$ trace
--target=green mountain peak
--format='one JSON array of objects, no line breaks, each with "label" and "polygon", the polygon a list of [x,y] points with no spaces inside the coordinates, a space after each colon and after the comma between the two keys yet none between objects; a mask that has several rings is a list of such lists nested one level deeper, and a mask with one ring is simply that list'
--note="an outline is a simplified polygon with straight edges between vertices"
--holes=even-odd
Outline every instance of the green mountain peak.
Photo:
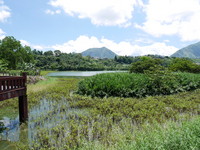
[{"label": "green mountain peak", "polygon": [[175,57],[181,57],[196,58],[200,58],[200,42],[194,44],[192,44],[179,50],[170,56]]},{"label": "green mountain peak", "polygon": [[116,54],[109,49],[105,47],[101,47],[103,48],[91,48],[84,51],[82,53],[83,56],[90,56],[96,58],[113,58],[118,54]]}]

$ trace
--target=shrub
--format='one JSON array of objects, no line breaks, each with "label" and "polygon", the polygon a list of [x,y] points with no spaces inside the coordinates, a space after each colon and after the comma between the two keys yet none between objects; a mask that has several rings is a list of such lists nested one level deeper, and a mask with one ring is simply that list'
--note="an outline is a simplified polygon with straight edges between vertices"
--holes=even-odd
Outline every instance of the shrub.
[{"label": "shrub", "polygon": [[192,73],[200,73],[200,65],[195,64],[193,61],[185,58],[175,58],[171,63],[169,66],[169,69],[173,71],[189,72]]},{"label": "shrub", "polygon": [[130,73],[143,73],[148,70],[150,70],[153,66],[154,68],[161,65],[161,61],[160,59],[156,59],[146,56],[144,56],[140,58],[140,60],[135,62],[131,64]]},{"label": "shrub", "polygon": [[170,73],[170,72],[166,70],[162,70],[158,69],[159,70],[150,71],[143,74],[116,73],[100,74],[85,79],[80,82],[79,84],[77,93],[83,95],[89,95],[93,97],[97,96],[98,97],[106,97],[110,96],[123,97],[142,97],[158,95],[166,95],[180,92],[184,91],[188,91],[196,89],[200,87],[200,75],[196,74],[184,73]]}]

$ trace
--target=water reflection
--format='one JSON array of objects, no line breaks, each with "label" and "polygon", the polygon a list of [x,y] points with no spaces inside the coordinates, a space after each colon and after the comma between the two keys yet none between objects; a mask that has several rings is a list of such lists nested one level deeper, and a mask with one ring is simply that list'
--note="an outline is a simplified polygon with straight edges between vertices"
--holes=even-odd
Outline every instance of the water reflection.
[{"label": "water reflection", "polygon": [[1,136],[1,140],[16,141],[18,141],[19,137],[20,128],[19,121],[19,117],[18,117],[14,120],[10,120],[9,118],[5,117],[4,116],[3,120],[0,121],[1,122],[3,123],[3,126],[1,127],[3,131],[2,130]]},{"label": "water reflection", "polygon": [[80,113],[82,114],[87,113],[86,111],[74,109],[75,108],[70,108],[68,103],[66,99],[63,98],[62,100],[59,100],[59,102],[55,101],[51,101],[46,99],[41,100],[39,105],[36,106],[31,109],[29,113],[29,118],[27,123],[25,124],[20,125],[19,121],[19,117],[15,118],[14,120],[10,120],[10,119],[5,117],[0,121],[4,123],[5,131],[4,129],[2,133],[0,133],[0,139],[2,140],[15,141],[27,141],[31,144],[31,141],[37,141],[36,137],[39,127],[40,129],[44,128],[45,129],[54,127],[63,122],[67,123],[66,122],[67,119],[69,114]]}]

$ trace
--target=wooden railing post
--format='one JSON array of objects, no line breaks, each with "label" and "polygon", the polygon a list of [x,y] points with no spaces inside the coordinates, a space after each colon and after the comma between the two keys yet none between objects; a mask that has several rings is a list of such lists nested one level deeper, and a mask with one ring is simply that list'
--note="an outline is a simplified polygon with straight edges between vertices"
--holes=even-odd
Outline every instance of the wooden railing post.
[{"label": "wooden railing post", "polygon": [[[19,96],[19,119],[21,123],[27,121],[28,119],[28,106],[27,95],[25,94],[25,95]],[[27,75],[26,73],[21,74],[23,75],[23,83],[22,83],[23,85],[21,86],[25,87],[25,92],[26,93],[27,93],[26,90],[27,91],[26,87]]]},{"label": "wooden railing post", "polygon": [[28,108],[27,95],[22,95],[24,96],[19,96],[19,119],[21,123],[24,122],[26,122],[28,119]]}]

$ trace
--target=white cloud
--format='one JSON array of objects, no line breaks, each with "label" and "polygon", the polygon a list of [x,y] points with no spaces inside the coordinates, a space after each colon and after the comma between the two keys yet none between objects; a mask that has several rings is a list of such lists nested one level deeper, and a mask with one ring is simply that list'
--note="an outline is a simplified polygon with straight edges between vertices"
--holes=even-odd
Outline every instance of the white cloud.
[{"label": "white cloud", "polygon": [[125,55],[136,56],[141,55],[154,54],[163,55],[167,56],[172,54],[178,50],[176,47],[166,45],[165,43],[157,43],[151,44],[147,46],[140,46],[135,44],[129,43],[131,42],[124,41],[117,43],[111,40],[103,38],[99,39],[93,36],[92,37],[84,36],[80,36],[75,40],[71,40],[65,43],[60,45],[55,45],[51,47],[55,50],[57,50],[57,49],[67,53],[73,52],[80,53],[85,50],[91,48],[95,48],[106,47],[113,51],[114,52],[119,55]]},{"label": "white cloud", "polygon": [[47,14],[53,15],[57,14],[60,14],[62,12],[59,10],[53,11],[48,9],[44,12]]},{"label": "white cloud", "polygon": [[154,43],[154,41],[148,38],[139,38],[139,37],[133,42],[139,43],[150,44]]},{"label": "white cloud", "polygon": [[4,1],[2,0],[0,0],[0,22],[2,22],[7,21],[5,20],[11,16],[10,10],[8,6],[4,5]]},{"label": "white cloud", "polygon": [[0,40],[4,38],[5,38],[5,34],[6,34],[0,27]]},{"label": "white cloud", "polygon": [[47,49],[47,47],[39,45],[30,44],[28,41],[24,40],[20,40],[21,44],[24,46],[29,46],[34,49],[40,50],[44,50],[46,47]]},{"label": "white cloud", "polygon": [[147,3],[144,7],[144,11],[146,14],[146,21],[142,24],[144,25],[135,25],[135,27],[139,28],[150,34],[158,37],[164,35],[179,35],[182,41],[187,41],[200,40],[200,27],[199,29],[200,23],[200,1],[198,0],[149,0],[148,5]]},{"label": "white cloud", "polygon": [[49,3],[51,6],[62,9],[64,12],[71,16],[76,16],[79,18],[89,18],[93,24],[97,25],[112,26],[118,25],[120,26],[124,26],[126,27],[130,25],[130,19],[132,19],[132,15],[134,10],[134,6],[141,5],[142,5],[142,1],[140,0],[51,0]]},{"label": "white cloud", "polygon": [[134,46],[134,48],[137,53],[137,54],[141,55],[154,54],[166,56],[169,56],[174,53],[179,49],[173,46],[169,46],[164,43],[156,42],[156,43],[146,46]]},{"label": "white cloud", "polygon": [[48,47],[46,47],[39,45],[32,45],[31,47],[34,49],[39,50],[43,50],[47,48]]},{"label": "white cloud", "polygon": [[48,50],[46,49],[55,50],[61,50],[62,52],[69,53],[75,52],[76,53],[80,53],[90,48],[97,48],[106,47],[116,53],[116,54],[124,56],[124,55],[133,56],[138,56],[151,54],[155,54],[159,55],[168,56],[172,54],[178,50],[176,47],[167,45],[164,43],[156,42],[152,44],[152,43],[146,46],[141,46],[130,42],[124,41],[117,43],[111,40],[104,38],[99,39],[93,36],[90,37],[82,35],[77,38],[78,39],[68,41],[65,43],[59,45],[59,44],[51,46],[46,46],[30,44],[30,43],[24,40],[20,40],[21,44],[24,46],[29,46],[34,49],[41,50]]},{"label": "white cloud", "polygon": [[30,46],[30,43],[25,40],[20,40],[21,44],[24,46]]}]

